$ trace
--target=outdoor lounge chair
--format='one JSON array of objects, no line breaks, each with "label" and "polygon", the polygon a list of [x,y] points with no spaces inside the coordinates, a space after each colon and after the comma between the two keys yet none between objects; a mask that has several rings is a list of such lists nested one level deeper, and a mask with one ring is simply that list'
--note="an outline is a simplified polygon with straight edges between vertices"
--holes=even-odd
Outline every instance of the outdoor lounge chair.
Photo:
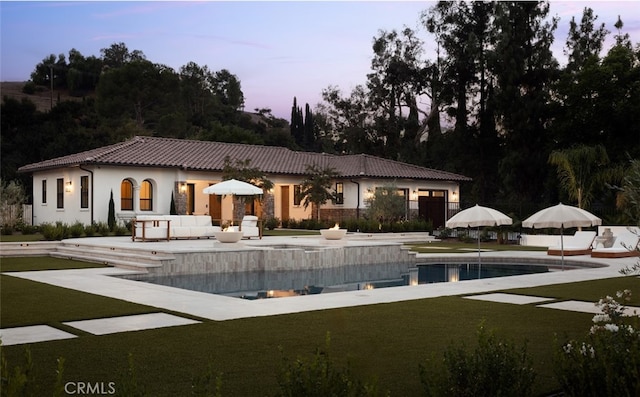
[{"label": "outdoor lounge chair", "polygon": [[[262,236],[260,229],[258,225],[258,217],[251,215],[245,215],[242,220],[239,230],[243,232],[243,238],[259,237],[261,240]],[[234,229],[238,230],[237,227]]]},{"label": "outdoor lounge chair", "polygon": [[616,237],[612,247],[606,248],[597,247],[592,250],[591,255],[592,257],[603,258],[617,258],[637,256],[640,255],[638,249],[640,242],[640,235],[628,230],[626,230],[619,233]]},{"label": "outdoor lounge chair", "polygon": [[547,253],[549,255],[560,256],[564,253],[565,256],[578,255],[589,255],[592,251],[592,245],[597,234],[595,231],[577,231],[573,236],[565,237],[563,243],[563,247],[559,246],[561,245],[549,247]]}]

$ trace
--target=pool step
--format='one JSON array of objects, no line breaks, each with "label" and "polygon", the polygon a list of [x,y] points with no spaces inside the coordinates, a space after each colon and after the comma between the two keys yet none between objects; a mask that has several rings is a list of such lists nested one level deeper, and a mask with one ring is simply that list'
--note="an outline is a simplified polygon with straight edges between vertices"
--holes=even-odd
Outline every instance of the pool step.
[{"label": "pool step", "polygon": [[135,270],[146,271],[150,268],[154,268],[161,267],[165,264],[175,260],[175,256],[169,253],[159,252],[148,250],[128,249],[72,243],[63,243],[55,250],[49,254],[54,257],[98,263],[131,270]]}]

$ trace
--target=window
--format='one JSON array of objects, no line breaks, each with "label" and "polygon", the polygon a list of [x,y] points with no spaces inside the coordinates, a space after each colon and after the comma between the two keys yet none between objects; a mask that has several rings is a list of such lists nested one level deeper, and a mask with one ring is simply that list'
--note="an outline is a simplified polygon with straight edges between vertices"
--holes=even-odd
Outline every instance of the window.
[{"label": "window", "polygon": [[63,178],[58,178],[57,181],[57,189],[56,193],[57,199],[57,208],[60,209],[64,208],[64,182]]},{"label": "window", "polygon": [[47,182],[46,180],[42,180],[42,204],[46,204],[47,202]]},{"label": "window", "polygon": [[120,196],[121,198],[121,210],[128,210],[133,211],[133,183],[129,180],[123,180],[121,184],[121,192]]},{"label": "window", "polygon": [[301,202],[301,186],[299,185],[294,185],[294,190],[293,188],[294,195],[294,199],[293,201],[294,205],[299,206]]},{"label": "window", "polygon": [[335,192],[336,190],[335,203],[336,204],[344,204],[344,198],[343,187],[343,183],[341,182],[337,182],[336,185]]},{"label": "window", "polygon": [[153,211],[153,194],[152,185],[149,180],[142,181],[140,192],[140,211]]},{"label": "window", "polygon": [[81,176],[80,181],[80,187],[81,193],[80,198],[81,204],[81,208],[88,208],[89,206],[89,195],[88,176]]}]

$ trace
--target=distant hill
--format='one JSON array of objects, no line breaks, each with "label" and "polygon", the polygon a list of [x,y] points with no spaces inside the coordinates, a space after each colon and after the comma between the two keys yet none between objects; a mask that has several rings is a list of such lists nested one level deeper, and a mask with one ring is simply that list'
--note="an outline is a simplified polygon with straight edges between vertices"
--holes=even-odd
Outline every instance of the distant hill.
[{"label": "distant hill", "polygon": [[[51,109],[51,93],[48,88],[40,86],[34,94],[26,94],[22,91],[26,82],[0,82],[0,100],[6,96],[21,101],[23,97],[30,100],[35,104],[38,111],[47,112]],[[55,106],[58,100],[63,101],[81,101],[83,97],[72,96],[65,90],[54,90],[53,95],[53,105]],[[270,125],[268,118],[260,114],[251,112],[243,112],[250,117],[252,122],[258,124]]]},{"label": "distant hill", "polygon": [[[44,87],[39,87],[34,94],[26,94],[22,92],[22,90],[26,82],[0,82],[0,95],[3,99],[6,96],[21,101],[23,97],[31,100],[36,106],[37,110],[44,112],[48,112],[51,108],[51,102],[52,96],[50,90]],[[66,90],[53,90],[53,103],[54,107],[58,100],[63,101],[81,101],[83,97],[76,97],[70,96]]]}]

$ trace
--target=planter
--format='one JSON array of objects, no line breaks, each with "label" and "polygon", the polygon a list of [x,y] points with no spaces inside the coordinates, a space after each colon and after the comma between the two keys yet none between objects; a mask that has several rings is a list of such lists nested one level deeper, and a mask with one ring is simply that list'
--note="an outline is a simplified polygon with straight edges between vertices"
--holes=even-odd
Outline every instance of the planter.
[{"label": "planter", "polygon": [[216,239],[222,243],[236,243],[241,240],[243,236],[243,232],[239,231],[221,231],[217,232],[213,232]]},{"label": "planter", "polygon": [[321,229],[320,232],[323,237],[328,240],[339,240],[343,238],[346,235],[347,229]]}]

